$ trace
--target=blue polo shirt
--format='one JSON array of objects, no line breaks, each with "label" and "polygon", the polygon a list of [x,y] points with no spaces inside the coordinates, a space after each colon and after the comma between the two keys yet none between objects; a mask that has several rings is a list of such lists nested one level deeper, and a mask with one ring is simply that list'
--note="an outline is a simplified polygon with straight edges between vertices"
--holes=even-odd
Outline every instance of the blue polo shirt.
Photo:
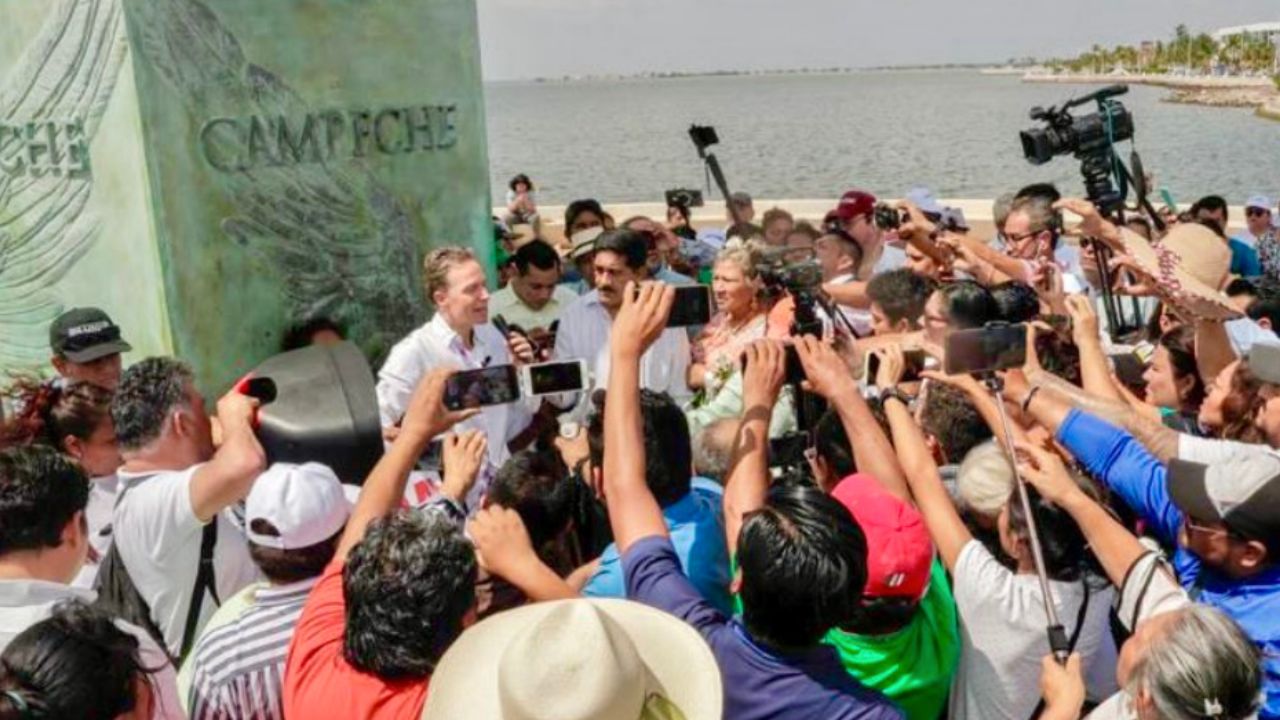
[{"label": "blue polo shirt", "polygon": [[1228,241],[1232,256],[1230,270],[1232,274],[1244,277],[1255,277],[1263,274],[1257,251],[1242,240],[1233,238]]},{"label": "blue polo shirt", "polygon": [[[662,510],[669,534],[682,570],[702,596],[715,608],[728,614],[732,609],[729,588],[732,579],[723,523],[723,490],[717,483],[696,476],[691,482],[691,490],[683,498]],[[602,553],[599,566],[582,591],[585,596],[622,598],[627,597],[623,566],[616,544],[610,544]]]},{"label": "blue polo shirt", "polygon": [[627,597],[671,613],[697,629],[710,646],[721,671],[724,696],[723,716],[737,720],[900,720],[904,715],[880,694],[865,687],[846,672],[835,649],[822,644],[794,654],[781,654],[754,641],[741,622],[712,607],[683,574],[673,545],[666,537],[650,536],[633,543],[622,560],[626,578]]},{"label": "blue polo shirt", "polygon": [[[1123,430],[1076,409],[1071,412],[1059,428],[1057,438],[1091,473],[1107,485],[1147,522],[1152,531],[1165,546],[1176,545],[1183,514],[1173,502],[1167,486],[1167,468],[1131,435]],[[1263,688],[1266,698],[1258,717],[1280,719],[1280,563],[1248,578],[1230,578],[1204,566],[1199,558],[1178,544],[1173,563],[1181,584],[1197,602],[1218,608],[1234,619],[1262,652],[1264,673]]]}]

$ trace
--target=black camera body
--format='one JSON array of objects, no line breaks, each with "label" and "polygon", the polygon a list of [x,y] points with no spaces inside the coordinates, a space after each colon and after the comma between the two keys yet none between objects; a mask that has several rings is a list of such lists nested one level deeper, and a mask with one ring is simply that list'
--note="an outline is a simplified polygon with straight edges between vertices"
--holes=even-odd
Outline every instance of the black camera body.
[{"label": "black camera body", "polygon": [[[1124,206],[1124,193],[1117,190],[1111,179],[1113,171],[1113,147],[1115,143],[1132,139],[1134,134],[1134,118],[1121,103],[1111,98],[1128,93],[1128,85],[1115,85],[1068,101],[1060,107],[1034,108],[1029,113],[1032,120],[1043,122],[1044,126],[1019,132],[1025,158],[1034,165],[1045,164],[1057,156],[1071,155],[1080,160],[1087,196],[1105,215]],[[1073,116],[1071,109],[1090,102],[1096,102],[1099,110],[1087,115]]]},{"label": "black camera body", "polygon": [[686,188],[677,188],[665,190],[665,199],[668,207],[679,205],[685,208],[703,207],[705,203],[704,197],[702,191],[698,189]]},{"label": "black camera body", "polygon": [[689,128],[689,135],[697,150],[699,155],[703,155],[706,149],[719,143],[718,135],[714,127],[710,126],[702,126],[694,124]]}]

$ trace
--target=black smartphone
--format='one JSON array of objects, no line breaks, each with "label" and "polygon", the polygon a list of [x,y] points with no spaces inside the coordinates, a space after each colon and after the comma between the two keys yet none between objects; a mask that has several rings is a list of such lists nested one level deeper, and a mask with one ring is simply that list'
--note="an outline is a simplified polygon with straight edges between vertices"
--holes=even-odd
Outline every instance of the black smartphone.
[{"label": "black smartphone", "polygon": [[456,410],[511,403],[520,398],[517,369],[514,365],[500,365],[459,372],[451,376],[446,383],[444,402],[447,409]]},{"label": "black smartphone", "polygon": [[520,370],[520,384],[524,396],[538,396],[585,390],[588,375],[585,362],[581,360],[570,360],[568,361],[555,361],[524,366]]},{"label": "black smartphone", "polygon": [[685,327],[706,325],[710,322],[712,311],[710,288],[702,285],[685,285],[677,286],[675,300],[668,320],[667,327]]},{"label": "black smartphone", "polygon": [[1021,367],[1026,362],[1026,342],[1027,326],[1023,324],[992,323],[982,328],[952,331],[945,340],[944,371],[948,374],[980,374]]},{"label": "black smartphone", "polygon": [[[920,374],[924,368],[927,354],[922,350],[904,351],[904,367],[901,382],[917,382],[920,378]],[[863,382],[868,385],[875,385],[880,363],[880,356],[873,352],[866,352],[864,369]]]}]

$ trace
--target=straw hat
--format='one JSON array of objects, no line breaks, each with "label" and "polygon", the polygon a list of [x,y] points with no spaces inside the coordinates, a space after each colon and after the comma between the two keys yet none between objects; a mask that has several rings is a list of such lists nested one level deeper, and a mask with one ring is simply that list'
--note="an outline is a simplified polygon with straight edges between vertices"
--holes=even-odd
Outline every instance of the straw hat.
[{"label": "straw hat", "polygon": [[693,628],[673,616],[641,604],[621,600],[575,599],[532,604],[496,615],[466,630],[445,654],[431,679],[422,720],[720,720],[722,713],[722,689],[719,669],[707,644]]},{"label": "straw hat", "polygon": [[1182,223],[1172,228],[1161,240],[1151,243],[1128,229],[1120,229],[1125,253],[1133,258],[1141,269],[1155,280],[1158,292],[1169,302],[1202,319],[1225,320],[1237,318],[1241,315],[1220,290],[1229,274],[1232,253],[1227,243],[1210,229],[1197,223]]}]

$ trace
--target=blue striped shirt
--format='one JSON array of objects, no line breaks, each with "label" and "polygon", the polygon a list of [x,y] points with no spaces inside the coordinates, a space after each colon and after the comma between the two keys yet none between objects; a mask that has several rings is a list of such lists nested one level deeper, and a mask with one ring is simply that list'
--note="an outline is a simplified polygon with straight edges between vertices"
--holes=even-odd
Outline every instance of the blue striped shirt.
[{"label": "blue striped shirt", "polygon": [[318,578],[311,578],[297,583],[261,589],[256,594],[254,604],[233,621],[212,631],[200,639],[194,650],[192,687],[189,701],[192,720],[283,720],[283,678],[289,644],[307,598]]}]

